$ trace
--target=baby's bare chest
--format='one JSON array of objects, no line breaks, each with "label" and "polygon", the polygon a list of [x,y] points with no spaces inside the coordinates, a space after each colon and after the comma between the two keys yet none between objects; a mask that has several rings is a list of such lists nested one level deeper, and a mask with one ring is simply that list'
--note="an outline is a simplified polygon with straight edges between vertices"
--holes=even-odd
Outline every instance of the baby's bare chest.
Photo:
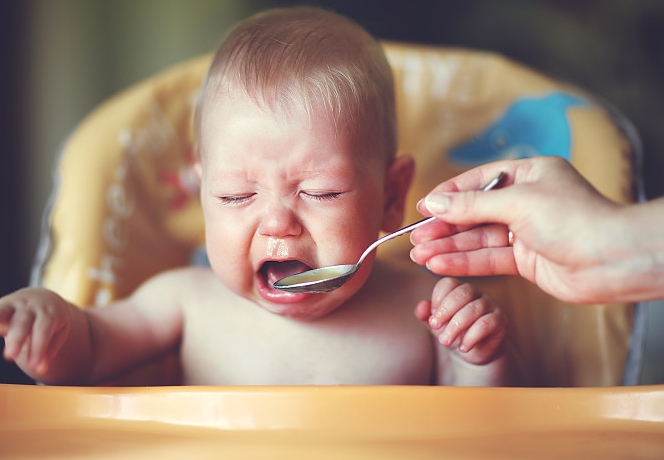
[{"label": "baby's bare chest", "polygon": [[432,377],[433,347],[430,335],[417,320],[406,315],[390,315],[377,318],[358,318],[354,321],[326,321],[300,322],[268,314],[250,318],[247,322],[240,316],[208,313],[199,317],[195,313],[188,317],[181,349],[184,378],[186,384],[248,385],[352,384],[363,385],[406,384],[429,384]]}]

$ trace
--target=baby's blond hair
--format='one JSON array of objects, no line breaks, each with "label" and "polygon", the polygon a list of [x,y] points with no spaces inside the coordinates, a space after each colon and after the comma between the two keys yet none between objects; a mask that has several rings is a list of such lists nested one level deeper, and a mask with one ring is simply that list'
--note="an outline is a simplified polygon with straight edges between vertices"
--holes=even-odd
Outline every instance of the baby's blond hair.
[{"label": "baby's blond hair", "polygon": [[315,110],[322,109],[330,115],[337,128],[346,134],[363,150],[380,151],[388,162],[395,156],[397,145],[394,86],[392,72],[379,42],[360,26],[346,17],[318,8],[298,7],[266,10],[245,20],[232,30],[216,53],[203,85],[195,119],[196,139],[200,137],[200,117],[205,103],[221,94],[242,91],[258,103],[273,110],[301,110],[311,118]]}]

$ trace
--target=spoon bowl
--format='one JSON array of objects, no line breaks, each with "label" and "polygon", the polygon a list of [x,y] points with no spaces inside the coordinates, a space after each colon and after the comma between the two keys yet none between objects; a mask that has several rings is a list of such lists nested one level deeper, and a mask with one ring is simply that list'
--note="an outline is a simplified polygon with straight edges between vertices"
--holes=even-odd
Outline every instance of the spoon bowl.
[{"label": "spoon bowl", "polygon": [[348,281],[360,267],[359,263],[355,264],[348,264],[329,266],[310,270],[283,278],[274,283],[274,288],[296,293],[321,293],[330,292],[340,287]]},{"label": "spoon bowl", "polygon": [[[428,217],[400,229],[392,233],[383,236],[370,245],[363,253],[356,264],[346,264],[323,267],[288,276],[277,281],[272,285],[276,289],[296,293],[324,293],[333,291],[337,289],[347,282],[357,271],[367,256],[377,247],[382,243],[409,232],[423,225],[427,224],[436,220],[436,217]],[[502,180],[504,176],[503,171],[481,190],[486,191],[490,190],[499,184]]]}]

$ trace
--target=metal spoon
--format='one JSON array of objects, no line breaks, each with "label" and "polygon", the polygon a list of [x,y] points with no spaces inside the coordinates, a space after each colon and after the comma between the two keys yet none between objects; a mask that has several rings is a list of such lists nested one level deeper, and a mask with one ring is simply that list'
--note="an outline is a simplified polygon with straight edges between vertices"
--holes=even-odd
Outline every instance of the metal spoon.
[{"label": "metal spoon", "polygon": [[[421,220],[382,237],[370,245],[363,253],[356,264],[346,264],[323,267],[288,276],[277,281],[272,286],[277,289],[297,293],[323,293],[335,290],[343,285],[353,276],[367,256],[378,246],[382,243],[409,232],[436,219],[435,217],[429,217]],[[486,191],[490,190],[499,184],[502,180],[505,174],[502,172],[481,190]]]}]

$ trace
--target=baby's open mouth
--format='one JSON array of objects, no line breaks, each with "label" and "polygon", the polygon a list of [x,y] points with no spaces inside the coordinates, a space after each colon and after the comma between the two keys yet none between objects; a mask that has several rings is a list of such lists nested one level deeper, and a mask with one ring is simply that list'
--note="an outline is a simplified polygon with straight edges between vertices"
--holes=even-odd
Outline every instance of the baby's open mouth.
[{"label": "baby's open mouth", "polygon": [[312,269],[308,265],[296,260],[290,260],[286,261],[268,261],[263,264],[260,269],[259,272],[266,280],[271,287],[276,281],[277,281],[288,276],[306,271]]}]

